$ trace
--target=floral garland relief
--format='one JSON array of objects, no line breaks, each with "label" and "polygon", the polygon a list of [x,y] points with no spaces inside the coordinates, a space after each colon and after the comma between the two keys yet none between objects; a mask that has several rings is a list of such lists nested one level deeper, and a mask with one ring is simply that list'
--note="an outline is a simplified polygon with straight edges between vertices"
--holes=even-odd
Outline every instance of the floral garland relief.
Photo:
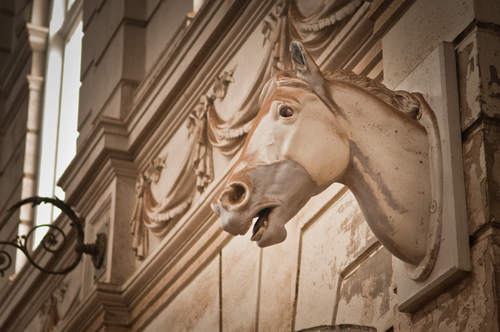
[{"label": "floral garland relief", "polygon": [[[161,239],[189,209],[197,191],[201,194],[214,179],[214,173],[212,153],[214,148],[227,157],[232,157],[240,149],[257,113],[259,106],[259,96],[264,84],[276,70],[285,70],[291,67],[288,46],[291,38],[303,40],[318,38],[319,35],[331,35],[330,29],[321,30],[327,27],[333,27],[341,24],[354,13],[362,1],[355,1],[355,4],[344,5],[342,1],[336,1],[337,6],[322,7],[320,12],[306,17],[300,14],[294,2],[279,1],[263,21],[262,31],[265,54],[255,76],[252,87],[245,97],[239,109],[227,120],[220,118],[214,104],[216,99],[223,100],[226,95],[229,84],[234,82],[233,75],[235,68],[225,71],[216,77],[208,92],[200,97],[199,101],[188,116],[187,123],[189,141],[187,145],[190,151],[182,162],[181,170],[169,191],[158,201],[151,192],[151,183],[158,183],[162,171],[166,166],[167,155],[153,160],[145,171],[140,174],[136,183],[136,200],[130,223],[131,232],[133,236],[133,247],[137,258],[141,260],[147,257],[149,248],[149,233]],[[328,25],[324,18],[329,16]],[[338,14],[340,8],[342,15]]]},{"label": "floral garland relief", "polygon": [[216,99],[222,100],[226,95],[229,84],[233,83],[234,69],[224,72],[216,77],[209,91],[200,97],[199,101],[189,115],[187,120],[188,136],[188,148],[189,152],[181,164],[181,170],[171,188],[161,199],[157,200],[152,193],[151,184],[158,183],[162,171],[166,166],[167,156],[159,157],[153,160],[145,171],[140,174],[136,183],[136,200],[130,224],[133,241],[132,245],[138,259],[143,259],[148,255],[149,243],[149,233],[161,238],[165,236],[168,232],[190,207],[196,192],[203,193],[207,186],[213,181],[214,173],[212,155],[212,147],[207,138],[209,128],[207,119],[209,113],[216,113],[214,103]]}]

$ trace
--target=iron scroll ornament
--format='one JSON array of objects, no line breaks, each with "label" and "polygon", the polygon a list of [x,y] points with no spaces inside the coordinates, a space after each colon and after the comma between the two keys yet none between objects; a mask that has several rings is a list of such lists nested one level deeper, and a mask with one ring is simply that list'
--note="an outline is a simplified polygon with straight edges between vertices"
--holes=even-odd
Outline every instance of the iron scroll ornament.
[{"label": "iron scroll ornament", "polygon": [[[67,236],[61,228],[52,224],[48,224],[38,225],[34,227],[25,235],[17,236],[15,240],[9,241],[0,241],[0,246],[6,245],[14,247],[21,250],[31,264],[36,268],[45,273],[52,274],[66,274],[75,269],[80,262],[83,254],[91,255],[93,264],[96,269],[100,268],[104,260],[107,239],[104,233],[98,233],[94,244],[84,244],[84,219],[77,216],[73,209],[60,199],[56,198],[34,196],[22,200],[16,203],[9,208],[0,222],[0,225],[5,225],[7,220],[12,216],[17,209],[26,204],[30,204],[34,207],[43,203],[48,203],[57,207],[71,220],[70,225],[76,236],[76,243],[75,248],[76,256],[71,264],[63,268],[55,270],[48,269],[38,264],[31,255],[29,248],[31,242],[31,238],[36,229],[45,228],[49,229],[41,241],[40,246],[42,249],[55,255],[61,252],[66,248],[67,242]],[[12,258],[8,252],[0,248],[0,276],[4,276],[6,270],[8,270],[12,264]]]}]

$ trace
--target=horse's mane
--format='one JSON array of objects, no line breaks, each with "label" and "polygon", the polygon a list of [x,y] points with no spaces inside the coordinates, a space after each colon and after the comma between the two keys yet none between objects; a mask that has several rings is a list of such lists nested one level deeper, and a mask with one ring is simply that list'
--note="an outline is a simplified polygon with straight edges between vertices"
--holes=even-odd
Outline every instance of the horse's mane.
[{"label": "horse's mane", "polygon": [[[415,118],[419,116],[420,104],[417,98],[411,93],[404,91],[395,91],[391,90],[379,82],[346,70],[339,69],[334,71],[321,73],[327,81],[339,81],[348,83],[360,88],[371,93],[386,103],[392,106],[396,109]],[[281,71],[264,86],[260,99],[262,101],[269,96],[276,86],[281,85],[286,85],[312,89],[308,83],[296,77],[294,71]]]},{"label": "horse's mane", "polygon": [[322,73],[326,80],[330,81],[335,80],[349,83],[367,91],[373,94],[389,105],[391,105],[397,109],[414,117],[418,115],[420,108],[420,103],[416,97],[411,93],[405,91],[397,90],[395,91],[391,90],[378,81],[370,79],[364,76],[358,75],[350,71],[339,69],[338,70]]}]

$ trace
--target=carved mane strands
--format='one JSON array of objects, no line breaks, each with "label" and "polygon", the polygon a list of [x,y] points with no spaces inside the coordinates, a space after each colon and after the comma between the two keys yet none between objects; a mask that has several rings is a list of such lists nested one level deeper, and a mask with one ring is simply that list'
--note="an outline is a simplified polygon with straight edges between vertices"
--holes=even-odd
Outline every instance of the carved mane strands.
[{"label": "carved mane strands", "polygon": [[421,105],[415,95],[406,91],[399,90],[395,91],[391,90],[378,81],[370,79],[364,76],[356,74],[350,71],[340,69],[332,72],[324,72],[325,79],[330,81],[335,80],[352,84],[369,92],[376,96],[386,103],[395,107],[396,109],[405,113],[416,119],[419,115]]}]

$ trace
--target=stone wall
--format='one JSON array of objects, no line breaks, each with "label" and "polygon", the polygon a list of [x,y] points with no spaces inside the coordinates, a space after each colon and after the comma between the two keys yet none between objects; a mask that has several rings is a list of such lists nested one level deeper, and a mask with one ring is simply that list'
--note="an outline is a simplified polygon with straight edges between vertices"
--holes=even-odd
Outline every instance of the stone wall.
[{"label": "stone wall", "polygon": [[[495,0],[393,0],[332,2],[322,10],[331,14],[346,6],[339,20],[316,26],[314,16],[305,21],[313,24],[300,29],[300,15],[308,16],[319,8],[310,2],[206,1],[197,13],[193,13],[190,0],[85,0],[83,4],[84,33],[80,93],[78,154],[59,181],[66,193],[66,201],[86,219],[86,242],[92,242],[98,232],[107,232],[108,238],[105,272],[97,277],[88,256],[76,271],[65,277],[46,276],[28,267],[9,284],[0,284],[0,298],[9,299],[0,304],[0,331],[40,331],[42,327],[65,331],[340,331],[348,330],[407,331],[499,331],[500,236],[498,230],[500,185],[500,126],[500,8]],[[344,186],[335,183],[313,198],[287,225],[288,239],[279,245],[260,250],[247,236],[233,237],[223,231],[209,206],[236,158],[256,112],[259,90],[275,69],[289,66],[288,45],[290,38],[301,38],[324,71],[341,67],[383,82],[392,89],[404,82],[443,41],[452,43],[456,53],[459,100],[462,129],[463,158],[472,271],[412,313],[398,311],[396,278],[391,255],[370,231],[352,193]],[[21,184],[26,172],[24,167],[29,91],[26,78],[31,69],[29,60],[12,83],[4,83],[1,78],[0,203],[2,209],[21,197]],[[0,65],[9,62],[18,45],[1,28],[5,21],[16,21],[21,11],[0,7]],[[14,234],[17,228],[14,222],[3,228]],[[217,116],[218,128],[207,119]]]}]

